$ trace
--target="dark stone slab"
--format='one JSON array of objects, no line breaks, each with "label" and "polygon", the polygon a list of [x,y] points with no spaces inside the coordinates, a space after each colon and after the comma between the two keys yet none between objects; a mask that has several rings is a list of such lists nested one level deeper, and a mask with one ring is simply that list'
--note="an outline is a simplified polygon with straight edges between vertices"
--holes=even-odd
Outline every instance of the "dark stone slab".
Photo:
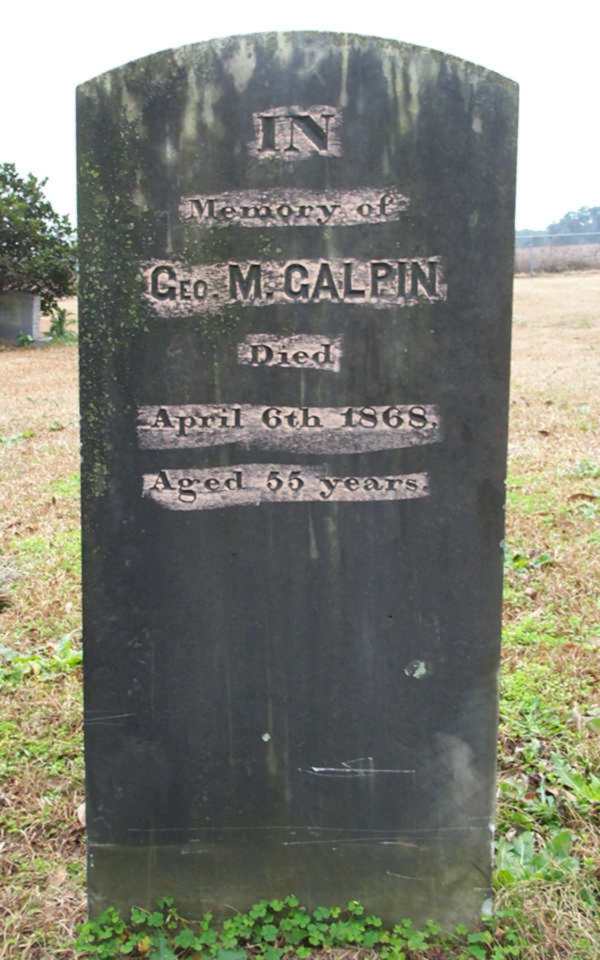
[{"label": "dark stone slab", "polygon": [[426,49],[358,36],[302,33],[226,39],[148,56],[82,85],[78,96],[81,274],[80,336],[83,469],[85,687],[90,910],[174,895],[188,914],[244,908],[258,898],[296,892],[308,905],[357,898],[387,919],[475,921],[489,898],[494,782],[513,238],[516,90],[512,83],[477,66]]}]

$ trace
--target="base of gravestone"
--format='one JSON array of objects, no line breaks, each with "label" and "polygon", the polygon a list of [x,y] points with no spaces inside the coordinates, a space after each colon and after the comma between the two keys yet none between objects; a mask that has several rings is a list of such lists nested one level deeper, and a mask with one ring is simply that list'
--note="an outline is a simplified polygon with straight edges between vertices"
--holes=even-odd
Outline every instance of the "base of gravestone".
[{"label": "base of gravestone", "polygon": [[0,339],[16,342],[20,335],[31,337],[36,342],[45,342],[46,338],[42,337],[40,331],[41,312],[39,295],[27,292],[13,291],[0,294]]},{"label": "base of gravestone", "polygon": [[[492,909],[492,892],[486,881],[490,869],[489,856],[481,853],[490,849],[488,824],[475,824],[466,829],[436,835],[426,832],[385,838],[368,831],[366,837],[360,832],[350,839],[342,832],[332,841],[330,830],[275,828],[256,837],[251,832],[196,829],[190,841],[174,830],[172,843],[89,844],[88,896],[90,916],[97,916],[112,905],[125,914],[134,904],[151,910],[163,896],[173,896],[182,915],[197,921],[206,911],[221,919],[249,909],[255,902],[296,894],[308,909],[342,904],[355,898],[390,926],[407,916],[419,927],[433,919],[448,931],[459,922],[474,926]],[[145,888],[132,896],[133,885],[143,875]],[[330,868],[323,871],[324,847]]]}]

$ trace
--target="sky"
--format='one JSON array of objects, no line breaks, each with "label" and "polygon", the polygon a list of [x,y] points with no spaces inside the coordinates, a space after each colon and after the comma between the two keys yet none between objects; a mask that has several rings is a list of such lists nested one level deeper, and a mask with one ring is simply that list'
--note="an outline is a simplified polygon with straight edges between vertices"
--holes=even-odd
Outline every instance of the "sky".
[{"label": "sky", "polygon": [[517,209],[517,228],[543,229],[570,210],[600,205],[600,151],[598,34],[600,10],[592,0],[572,0],[567,5],[536,0],[427,0],[380,0],[376,3],[353,3],[349,0],[305,0],[294,3],[270,0],[208,2],[201,0],[145,0],[74,0],[23,0],[5,5],[0,17],[2,48],[0,59],[0,162],[13,162],[20,172],[48,178],[47,195],[58,211],[75,217],[75,127],[74,94],[77,84],[126,62],[166,48],[236,34],[275,30],[329,30],[376,35],[439,49],[490,68],[518,82],[521,91]]}]

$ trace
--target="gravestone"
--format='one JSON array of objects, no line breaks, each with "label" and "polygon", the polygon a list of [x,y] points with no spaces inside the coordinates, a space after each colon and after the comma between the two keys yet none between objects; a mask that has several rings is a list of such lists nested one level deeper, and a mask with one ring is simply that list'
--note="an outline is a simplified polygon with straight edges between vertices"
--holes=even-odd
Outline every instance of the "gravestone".
[{"label": "gravestone", "polygon": [[259,898],[295,893],[308,905],[359,899],[387,920],[475,921],[489,905],[494,781],[513,244],[516,87],[493,72],[428,49],[359,36],[296,32],[232,38],[157,53],[91,80],[78,90],[81,388],[83,468],[85,693],[90,909],[144,903],[171,894],[188,915],[243,909]]},{"label": "gravestone", "polygon": [[27,292],[12,291],[0,293],[0,339],[8,340],[14,343],[21,335],[29,336],[35,340],[41,340],[40,327],[40,299],[39,295]]}]

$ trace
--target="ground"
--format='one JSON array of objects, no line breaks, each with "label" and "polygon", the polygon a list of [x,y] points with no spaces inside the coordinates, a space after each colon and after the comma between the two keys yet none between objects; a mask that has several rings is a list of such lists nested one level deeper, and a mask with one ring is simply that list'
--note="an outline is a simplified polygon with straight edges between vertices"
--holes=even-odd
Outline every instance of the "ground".
[{"label": "ground", "polygon": [[[593,960],[600,949],[597,906],[600,881],[600,696],[598,692],[600,627],[600,271],[517,278],[515,288],[514,338],[507,517],[504,652],[501,710],[497,874],[497,901],[523,935],[522,960]],[[3,505],[0,531],[0,960],[72,960],[71,933],[84,912],[84,830],[77,814],[84,797],[81,739],[77,372],[75,345],[0,350],[0,485]],[[415,958],[440,954],[415,952]]]}]

